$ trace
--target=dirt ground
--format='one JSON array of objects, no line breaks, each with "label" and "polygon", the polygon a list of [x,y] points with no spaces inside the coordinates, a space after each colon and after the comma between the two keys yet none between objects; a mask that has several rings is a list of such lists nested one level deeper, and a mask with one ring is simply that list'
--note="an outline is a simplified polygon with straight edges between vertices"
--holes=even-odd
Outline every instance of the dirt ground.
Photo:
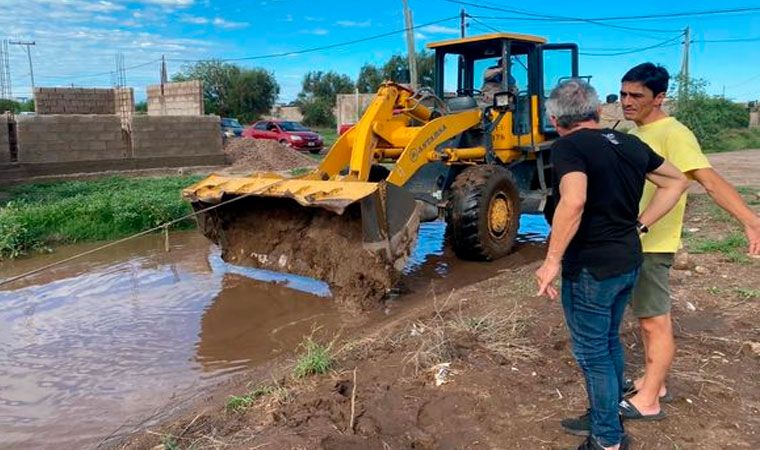
[{"label": "dirt ground", "polygon": [[[297,379],[292,376],[293,359],[284,359],[256,369],[210,393],[170,421],[138,432],[120,444],[122,448],[345,449],[547,449],[574,448],[580,439],[561,432],[559,420],[583,412],[587,401],[582,379],[571,354],[559,302],[534,297],[533,273],[541,262],[542,250],[522,247],[520,264],[496,271],[487,280],[444,292],[434,289],[417,293],[424,300],[400,307],[392,318],[367,323],[360,335],[342,336],[334,330],[320,330],[314,338],[329,345],[335,362],[327,374]],[[635,449],[760,449],[760,392],[757,374],[760,370],[760,260],[744,256],[736,237],[742,230],[711,203],[705,194],[692,194],[687,213],[685,242],[687,251],[672,272],[673,312],[678,349],[669,384],[676,400],[664,406],[668,418],[658,423],[626,423]],[[628,315],[622,331],[629,375],[636,376],[642,369],[642,348],[635,321]],[[735,176],[746,176],[752,187],[741,191],[755,210],[760,209],[760,184],[757,179],[758,157]],[[255,392],[259,386],[268,386],[248,407],[233,411],[226,407],[229,396]]]},{"label": "dirt ground", "polygon": [[229,138],[225,142],[223,150],[231,166],[224,171],[232,173],[258,171],[281,171],[307,167],[314,167],[316,163],[315,159],[289,147],[272,140],[240,138]]}]

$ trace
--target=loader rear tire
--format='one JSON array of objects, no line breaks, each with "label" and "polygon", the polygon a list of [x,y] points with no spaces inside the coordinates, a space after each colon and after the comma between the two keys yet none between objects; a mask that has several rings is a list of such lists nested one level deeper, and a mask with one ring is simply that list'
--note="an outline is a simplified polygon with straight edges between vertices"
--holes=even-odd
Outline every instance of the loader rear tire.
[{"label": "loader rear tire", "polygon": [[520,207],[519,189],[515,180],[510,171],[503,167],[494,165],[482,165],[467,168],[458,175],[452,185],[447,218],[452,246],[457,256],[463,259],[489,261],[505,256],[512,249],[519,225]]}]

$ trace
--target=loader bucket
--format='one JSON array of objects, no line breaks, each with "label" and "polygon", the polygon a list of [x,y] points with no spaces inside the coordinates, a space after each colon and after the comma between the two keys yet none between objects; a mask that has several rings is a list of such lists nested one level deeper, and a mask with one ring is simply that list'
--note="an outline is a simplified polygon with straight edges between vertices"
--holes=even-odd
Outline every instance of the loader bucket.
[{"label": "loader bucket", "polygon": [[191,202],[197,212],[221,203],[228,202],[198,215],[198,222],[202,233],[221,248],[223,260],[236,264],[312,277],[327,282],[335,298],[344,303],[366,307],[380,299],[395,283],[413,248],[419,224],[419,214],[416,201],[405,189],[385,182],[323,181],[300,178],[287,179],[273,174],[263,176],[245,177],[210,176],[183,191],[183,196]]}]

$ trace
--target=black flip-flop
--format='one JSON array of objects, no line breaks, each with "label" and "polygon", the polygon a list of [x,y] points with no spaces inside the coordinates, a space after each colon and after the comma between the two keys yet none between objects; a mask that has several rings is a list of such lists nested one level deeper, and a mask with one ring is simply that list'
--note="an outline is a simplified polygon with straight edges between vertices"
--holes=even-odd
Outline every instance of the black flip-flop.
[{"label": "black flip-flop", "polygon": [[[625,397],[629,397],[634,395],[638,392],[632,379],[628,378],[624,380],[622,388],[624,398]],[[669,389],[667,389],[665,394],[659,397],[659,403],[672,403],[674,399]]]},{"label": "black flip-flop", "polygon": [[619,406],[619,410],[621,417],[625,420],[659,421],[663,419],[667,416],[665,412],[661,409],[659,413],[653,414],[643,414],[631,403],[626,400],[621,401]]}]

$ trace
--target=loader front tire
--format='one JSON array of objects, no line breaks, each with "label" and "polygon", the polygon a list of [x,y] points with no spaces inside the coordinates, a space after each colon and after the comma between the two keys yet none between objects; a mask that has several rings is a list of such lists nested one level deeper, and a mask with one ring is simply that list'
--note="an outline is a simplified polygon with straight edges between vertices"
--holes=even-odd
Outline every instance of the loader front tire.
[{"label": "loader front tire", "polygon": [[447,219],[451,244],[457,256],[463,259],[487,261],[495,260],[509,253],[512,249],[519,225],[520,208],[519,189],[510,171],[503,167],[494,165],[482,165],[467,168],[458,175],[451,187]]}]

